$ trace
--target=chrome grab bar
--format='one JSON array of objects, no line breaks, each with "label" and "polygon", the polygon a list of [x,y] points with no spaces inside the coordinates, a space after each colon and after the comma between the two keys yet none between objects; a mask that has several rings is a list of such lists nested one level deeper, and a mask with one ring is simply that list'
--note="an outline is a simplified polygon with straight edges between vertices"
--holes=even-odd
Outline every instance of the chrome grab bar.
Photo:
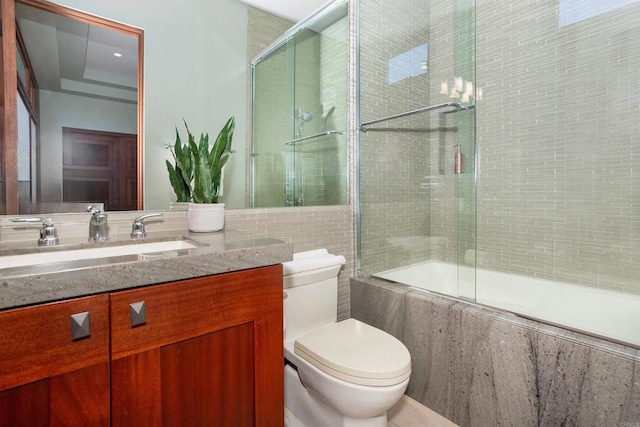
[{"label": "chrome grab bar", "polygon": [[319,137],[324,136],[337,134],[338,135],[343,135],[344,133],[343,131],[333,130],[332,131],[328,131],[321,133],[305,137],[303,137],[291,140],[284,143],[286,145],[288,145],[296,143],[302,141]]},{"label": "chrome grab bar", "polygon": [[435,110],[445,108],[454,108],[454,110],[445,111],[443,114],[447,114],[453,112],[457,112],[462,110],[466,110],[474,108],[473,106],[466,107],[459,103],[455,102],[449,102],[421,108],[402,113],[397,114],[389,116],[379,119],[364,123],[359,126],[359,129],[364,132],[369,131],[368,126],[378,123],[411,115]]}]

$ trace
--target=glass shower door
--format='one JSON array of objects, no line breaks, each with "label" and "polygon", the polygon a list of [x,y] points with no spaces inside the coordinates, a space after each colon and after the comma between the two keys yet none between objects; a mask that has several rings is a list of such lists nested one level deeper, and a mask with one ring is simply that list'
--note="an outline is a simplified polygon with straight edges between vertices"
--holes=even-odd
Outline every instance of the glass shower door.
[{"label": "glass shower door", "polygon": [[287,160],[284,149],[284,142],[292,139],[293,127],[291,105],[292,92],[291,83],[292,79],[287,78],[290,69],[291,55],[288,43],[285,43],[260,62],[252,67],[252,98],[252,113],[251,192],[251,207],[278,206],[285,206],[285,164]]},{"label": "glass shower door", "polygon": [[[473,27],[474,3],[470,0],[415,0],[395,9],[393,14],[388,14],[377,0],[360,0],[359,64],[360,74],[360,123],[366,125],[359,134],[359,219],[358,250],[359,272],[423,289],[473,300],[475,296],[476,222],[475,175],[475,60]],[[462,168],[456,168],[457,158],[461,158]],[[378,37],[382,29],[386,37]]]},{"label": "glass shower door", "polygon": [[275,206],[302,206],[306,204],[305,184],[311,163],[315,160],[313,154],[307,148],[306,138],[314,133],[319,114],[319,86],[318,39],[315,32],[307,30],[300,33],[286,41],[282,46],[256,65],[254,71],[253,132],[252,207]]},{"label": "glass shower door", "polygon": [[287,144],[287,175],[286,190],[287,194],[285,203],[289,206],[303,206],[309,204],[317,204],[310,200],[312,196],[307,187],[314,184],[315,170],[318,159],[313,149],[317,141],[310,137],[316,134],[320,115],[320,58],[318,54],[320,47],[320,37],[315,31],[306,30],[301,32],[296,36],[293,48],[294,57],[292,87],[293,95],[291,116],[294,123],[294,132],[291,139]]}]

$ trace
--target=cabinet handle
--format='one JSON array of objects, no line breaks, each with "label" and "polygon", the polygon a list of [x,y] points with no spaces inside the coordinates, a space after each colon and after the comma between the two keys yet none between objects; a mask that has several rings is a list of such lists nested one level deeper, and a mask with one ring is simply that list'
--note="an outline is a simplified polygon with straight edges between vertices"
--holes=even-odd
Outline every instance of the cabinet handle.
[{"label": "cabinet handle", "polygon": [[146,316],[146,305],[145,301],[138,301],[140,302],[131,303],[129,306],[130,310],[130,318],[131,328],[143,325],[147,323]]},{"label": "cabinet handle", "polygon": [[90,314],[88,311],[70,315],[71,325],[71,336],[73,341],[78,340],[84,338],[90,337],[91,333],[90,330]]}]

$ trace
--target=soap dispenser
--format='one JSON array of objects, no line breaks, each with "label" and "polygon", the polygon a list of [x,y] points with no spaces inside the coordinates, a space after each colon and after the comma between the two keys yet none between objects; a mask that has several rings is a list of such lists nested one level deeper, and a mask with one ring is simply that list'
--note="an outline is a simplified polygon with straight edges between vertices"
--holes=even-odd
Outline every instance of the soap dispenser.
[{"label": "soap dispenser", "polygon": [[454,157],[454,173],[457,174],[462,174],[463,172],[463,156],[461,152],[461,146],[462,145],[458,144],[453,147],[457,150],[456,151]]}]

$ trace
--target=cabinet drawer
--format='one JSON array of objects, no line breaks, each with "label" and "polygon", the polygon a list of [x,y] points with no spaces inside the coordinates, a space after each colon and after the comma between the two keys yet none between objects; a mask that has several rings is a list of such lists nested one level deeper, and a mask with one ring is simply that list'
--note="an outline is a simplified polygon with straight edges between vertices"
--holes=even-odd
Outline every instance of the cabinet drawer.
[{"label": "cabinet drawer", "polygon": [[[111,293],[112,358],[116,359],[233,326],[276,315],[282,318],[282,265],[273,266],[188,280],[126,291]],[[132,311],[139,310],[143,301],[146,319],[136,326],[132,326]]]},{"label": "cabinet drawer", "polygon": [[[109,362],[109,326],[108,295],[104,294],[60,302],[10,310],[0,312],[0,391],[103,362]],[[72,335],[72,315],[88,312],[90,336],[73,340]],[[81,315],[80,319],[86,324],[87,316]]]}]

